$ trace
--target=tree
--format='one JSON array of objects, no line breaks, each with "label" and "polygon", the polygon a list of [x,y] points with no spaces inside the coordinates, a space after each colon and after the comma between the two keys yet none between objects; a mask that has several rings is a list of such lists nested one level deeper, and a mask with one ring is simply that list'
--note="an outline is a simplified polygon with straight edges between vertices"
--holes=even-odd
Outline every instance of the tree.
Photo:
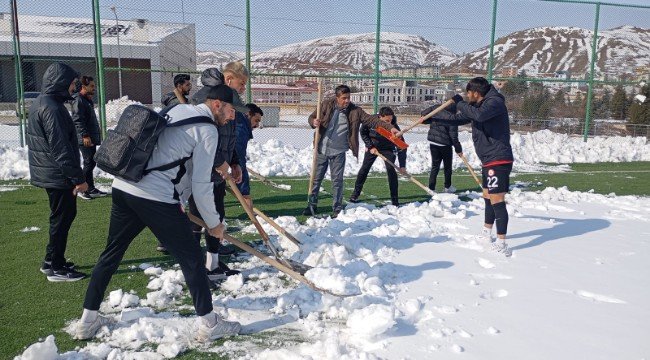
[{"label": "tree", "polygon": [[515,80],[507,81],[502,88],[501,93],[508,96],[515,96],[519,97],[524,95],[528,89],[526,78],[526,74],[524,70],[517,75]]},{"label": "tree", "polygon": [[612,99],[611,92],[606,88],[605,88],[601,97],[593,100],[592,107],[592,113],[595,118],[605,119],[610,117],[610,104]]},{"label": "tree", "polygon": [[647,96],[645,100],[642,104],[635,100],[630,106],[629,111],[629,118],[628,123],[635,124],[641,124],[650,125],[650,86],[646,85],[641,89],[641,95]]},{"label": "tree", "polygon": [[614,95],[612,97],[610,104],[612,118],[621,120],[626,118],[628,110],[628,103],[627,96],[624,89],[622,85],[618,85],[615,89]]}]

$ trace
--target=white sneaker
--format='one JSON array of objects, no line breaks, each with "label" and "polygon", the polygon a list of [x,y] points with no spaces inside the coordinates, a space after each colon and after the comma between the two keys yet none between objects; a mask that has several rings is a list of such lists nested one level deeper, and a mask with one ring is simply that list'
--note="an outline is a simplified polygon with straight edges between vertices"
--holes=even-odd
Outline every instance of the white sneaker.
[{"label": "white sneaker", "polygon": [[482,231],[477,237],[478,241],[487,246],[489,246],[495,241],[495,237],[492,234],[492,233],[491,229],[488,229],[484,227]]},{"label": "white sneaker", "polygon": [[78,321],[76,332],[73,338],[77,340],[85,340],[93,338],[96,334],[103,326],[107,326],[116,322],[111,318],[106,317],[98,314],[96,319],[92,322]]},{"label": "white sneaker", "polygon": [[214,327],[210,327],[201,322],[198,327],[197,335],[196,339],[200,342],[206,342],[211,341],[227,336],[237,335],[241,329],[241,324],[238,322],[227,321],[222,318],[217,314],[217,321]]},{"label": "white sneaker", "polygon": [[491,246],[491,251],[502,254],[507,257],[510,257],[512,254],[512,252],[505,242],[501,241],[495,241]]},{"label": "white sneaker", "polygon": [[457,189],[452,185],[448,188],[445,188],[444,191],[446,193],[455,193]]}]

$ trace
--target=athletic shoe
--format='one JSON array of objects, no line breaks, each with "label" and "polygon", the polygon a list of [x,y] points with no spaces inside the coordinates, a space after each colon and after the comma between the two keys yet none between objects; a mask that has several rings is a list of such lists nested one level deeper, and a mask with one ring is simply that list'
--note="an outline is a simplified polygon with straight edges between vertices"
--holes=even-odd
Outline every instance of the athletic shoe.
[{"label": "athletic shoe", "polygon": [[217,252],[220,255],[226,256],[234,254],[236,251],[235,247],[233,246],[220,246]]},{"label": "athletic shoe", "polygon": [[505,242],[499,241],[497,241],[491,244],[491,251],[501,254],[509,258],[512,254],[512,252],[509,248]]},{"label": "athletic shoe", "polygon": [[58,270],[53,270],[51,275],[48,275],[47,278],[50,282],[71,282],[78,281],[84,279],[87,275],[83,273],[68,269],[64,269]]},{"label": "athletic shoe", "polygon": [[448,188],[445,188],[444,191],[446,193],[455,193],[457,189],[452,185]]},{"label": "athletic shoe", "polygon": [[207,326],[201,322],[198,327],[197,335],[196,339],[201,342],[206,342],[211,341],[227,336],[237,335],[241,330],[241,324],[237,322],[226,321],[218,315],[216,315],[217,319],[216,324],[212,327]]},{"label": "athletic shoe", "polygon": [[398,198],[391,198],[391,204],[394,206],[398,207],[400,206]]},{"label": "athletic shoe", "polygon": [[317,205],[313,204],[308,204],[308,206],[302,211],[302,215],[309,216],[313,216],[317,214]]},{"label": "athletic shoe", "polygon": [[237,270],[233,270],[228,267],[223,261],[219,261],[219,266],[213,270],[207,272],[208,277],[211,281],[215,281],[224,280],[229,276],[240,274],[241,272]]},{"label": "athletic shoe", "polygon": [[90,194],[89,192],[80,192],[76,195],[80,198],[84,200],[92,200],[93,198]]},{"label": "athletic shoe", "polygon": [[85,340],[93,338],[100,329],[105,326],[108,326],[116,322],[112,319],[98,314],[96,319],[92,322],[85,322],[80,320],[77,325],[75,334],[73,338],[77,340]]},{"label": "athletic shoe", "polygon": [[[46,275],[52,275],[52,272],[51,261],[44,261],[40,269],[41,272]],[[66,269],[70,270],[74,270],[75,266],[76,265],[72,262],[67,262],[62,266]]]},{"label": "athletic shoe", "polygon": [[343,210],[339,208],[340,209],[334,209],[331,217],[333,218],[331,219],[337,218],[341,212]]},{"label": "athletic shoe", "polygon": [[106,192],[103,192],[96,188],[93,189],[88,191],[89,196],[92,198],[96,198],[108,196]]},{"label": "athletic shoe", "polygon": [[358,195],[353,195],[355,194],[351,195],[348,201],[351,203],[357,203],[359,202],[358,197]]},{"label": "athletic shoe", "polygon": [[160,243],[159,242],[156,248],[156,250],[162,253],[167,254],[168,254],[168,252],[165,246]]}]

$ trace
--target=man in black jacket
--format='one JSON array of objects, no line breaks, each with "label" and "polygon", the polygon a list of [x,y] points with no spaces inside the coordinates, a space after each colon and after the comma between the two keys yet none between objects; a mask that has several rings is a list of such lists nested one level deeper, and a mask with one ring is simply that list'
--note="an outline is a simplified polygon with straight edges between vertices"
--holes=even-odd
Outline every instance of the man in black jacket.
[{"label": "man in black jacket", "polygon": [[[349,201],[353,203],[357,203],[368,174],[378,155],[376,154],[381,154],[394,164],[396,156],[396,146],[386,138],[380,135],[373,129],[364,124],[361,127],[360,132],[361,138],[366,147],[366,151],[362,165],[357,176],[354,189]],[[398,182],[396,170],[392,165],[385,163],[389,184],[391,200],[392,205],[399,206],[398,193]],[[383,121],[392,124],[398,131],[400,129],[393,111],[390,107],[382,107],[379,112],[379,118]],[[399,159],[401,173],[406,173],[406,149],[398,151],[397,156]]]},{"label": "man in black jacket", "polygon": [[[491,243],[491,249],[506,256],[511,256],[511,251],[505,242],[509,217],[506,207],[505,195],[509,190],[509,178],[514,159],[510,142],[510,132],[508,111],[505,104],[505,98],[485,79],[480,76],[469,81],[466,87],[468,102],[463,101],[463,97],[457,94],[453,97],[458,113],[454,114],[444,111],[437,114],[433,120],[446,124],[453,125],[472,124],[472,136],[476,152],[482,163],[482,185],[485,204],[485,220],[482,238],[486,241]],[[491,230],[496,222],[497,236],[496,242],[492,242]]]},{"label": "man in black jacket", "polygon": [[46,255],[40,270],[53,282],[80,280],[87,275],[74,270],[74,264],[66,261],[65,255],[68,233],[76,214],[76,193],[89,190],[80,163],[80,158],[76,131],[69,113],[63,103],[71,99],[71,94],[75,90],[78,73],[68,65],[61,63],[54,63],[47,68],[44,75],[41,94],[35,100],[30,108],[27,131],[27,142],[31,184],[45,189],[48,195],[51,212],[50,217],[49,242],[46,248]]},{"label": "man in black jacket", "polygon": [[188,74],[177,74],[174,78],[174,90],[171,92],[164,95],[161,100],[162,105],[166,107],[178,104],[184,104],[189,103],[187,97],[192,87],[191,79]]},{"label": "man in black jacket", "polygon": [[83,199],[88,200],[99,197],[106,196],[106,193],[99,190],[94,186],[93,171],[96,165],[94,158],[97,146],[101,144],[101,133],[94,109],[94,105],[92,99],[95,93],[95,83],[93,78],[88,76],[81,76],[81,90],[77,93],[73,94],[72,109],[72,118],[76,128],[78,137],[78,142],[83,159],[83,170],[84,176],[88,185],[88,191],[79,193],[78,196]]},{"label": "man in black jacket", "polygon": [[[428,187],[433,191],[435,191],[437,179],[441,162],[444,164],[444,191],[447,193],[453,193],[457,190],[452,186],[452,165],[453,159],[452,146],[457,154],[462,155],[462,147],[458,139],[458,126],[442,124],[429,119],[424,122],[430,124],[427,138],[430,144],[431,164],[431,169]],[[420,115],[424,116],[439,106],[433,106],[423,111]],[[452,113],[455,113],[455,105],[450,109],[446,109]]]}]

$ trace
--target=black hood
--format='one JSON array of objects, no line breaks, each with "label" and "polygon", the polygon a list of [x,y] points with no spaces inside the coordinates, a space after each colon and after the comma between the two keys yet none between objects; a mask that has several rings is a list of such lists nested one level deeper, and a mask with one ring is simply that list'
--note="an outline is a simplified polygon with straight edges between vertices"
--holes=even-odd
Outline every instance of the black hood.
[{"label": "black hood", "polygon": [[42,94],[55,95],[60,96],[66,99],[72,98],[69,92],[69,87],[73,80],[79,76],[78,72],[71,67],[63,63],[52,63],[46,70],[43,77]]},{"label": "black hood", "polygon": [[205,86],[216,86],[224,83],[223,76],[221,72],[216,68],[208,68],[202,72],[201,79],[201,83]]},{"label": "black hood", "polygon": [[493,85],[490,85],[490,88],[488,92],[484,98],[486,99],[492,97],[499,97],[503,100],[505,101],[505,97],[500,93],[498,91]]}]

